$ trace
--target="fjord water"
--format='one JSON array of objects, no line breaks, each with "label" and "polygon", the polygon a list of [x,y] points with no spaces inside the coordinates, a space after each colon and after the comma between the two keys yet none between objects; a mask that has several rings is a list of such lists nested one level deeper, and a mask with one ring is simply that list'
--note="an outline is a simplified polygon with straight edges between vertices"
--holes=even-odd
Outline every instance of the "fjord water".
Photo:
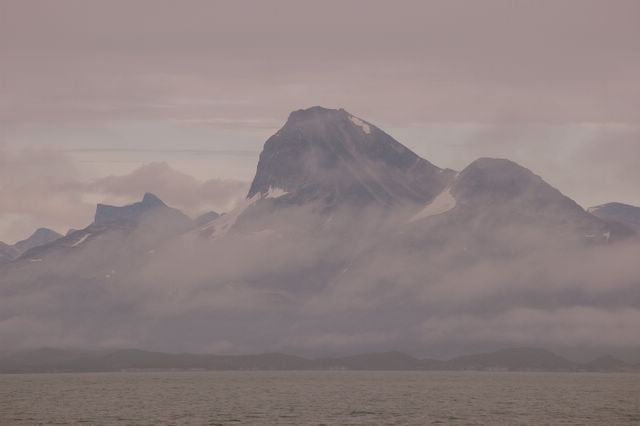
[{"label": "fjord water", "polygon": [[192,372],[8,375],[0,376],[0,425],[60,424],[65,425],[396,425],[634,425],[640,424],[640,374],[561,373],[441,372],[358,372],[336,371],[312,372],[247,372]]}]

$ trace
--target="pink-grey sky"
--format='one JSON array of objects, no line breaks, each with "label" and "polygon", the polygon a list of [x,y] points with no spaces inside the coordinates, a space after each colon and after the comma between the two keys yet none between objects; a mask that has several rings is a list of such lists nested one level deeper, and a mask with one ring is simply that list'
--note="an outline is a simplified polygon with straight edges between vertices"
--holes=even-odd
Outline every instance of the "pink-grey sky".
[{"label": "pink-grey sky", "polygon": [[461,168],[478,156],[508,157],[527,166],[585,206],[616,200],[640,205],[640,22],[640,2],[634,0],[474,1],[165,1],[0,0],[0,240],[13,241],[27,235],[34,226],[51,226],[59,231],[88,224],[95,201],[128,202],[138,197],[143,182],[162,197],[194,214],[207,208],[227,209],[242,192],[253,174],[262,142],[284,122],[289,111],[314,105],[341,107],[379,126],[424,157],[444,167]]}]

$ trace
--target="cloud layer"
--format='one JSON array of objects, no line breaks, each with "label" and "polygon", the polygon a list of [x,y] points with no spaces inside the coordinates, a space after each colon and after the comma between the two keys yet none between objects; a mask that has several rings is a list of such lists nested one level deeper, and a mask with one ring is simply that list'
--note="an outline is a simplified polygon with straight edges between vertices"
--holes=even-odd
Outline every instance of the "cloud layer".
[{"label": "cloud layer", "polygon": [[166,163],[153,163],[141,166],[130,173],[87,180],[83,179],[72,161],[62,153],[56,151],[15,149],[0,146],[0,241],[11,242],[28,237],[37,227],[50,227],[62,233],[71,228],[80,229],[91,223],[97,203],[110,203],[118,205],[139,201],[145,192],[153,192],[168,204],[180,209],[189,215],[196,216],[210,210],[224,212],[229,210],[246,195],[248,183],[236,180],[214,179],[201,181],[187,174],[173,169]]},{"label": "cloud layer", "polygon": [[235,119],[283,117],[288,111],[314,103],[344,107],[366,116],[399,124],[430,121],[494,121],[617,122],[638,123],[639,95],[636,77],[640,73],[638,16],[640,6],[634,0],[605,1],[581,0],[516,3],[505,0],[493,0],[481,2],[409,1],[400,6],[382,1],[352,2],[328,1],[319,6],[287,0],[252,6],[252,14],[236,3],[192,0],[182,4],[115,1],[97,5],[71,0],[49,4],[12,0],[3,2],[0,25],[0,59],[3,64],[3,94],[0,106],[0,119],[7,121],[150,117],[187,118],[217,117]]},{"label": "cloud layer", "polygon": [[640,347],[636,324],[640,318],[640,302],[637,291],[639,273],[637,240],[598,246],[577,244],[540,228],[518,225],[482,234],[483,223],[448,229],[443,240],[436,231],[449,225],[437,220],[407,226],[405,213],[391,218],[374,209],[343,210],[330,217],[312,208],[288,208],[264,217],[267,204],[237,222],[238,229],[210,240],[193,233],[148,248],[140,243],[149,236],[120,234],[88,241],[81,250],[5,270],[7,283],[0,290],[0,342],[9,349],[42,346],[105,347],[140,347],[154,350],[235,353],[282,351],[310,355],[346,354],[365,351],[402,350],[415,354],[445,357],[471,351],[509,346],[536,346],[568,351],[579,349],[588,354],[623,353]]},{"label": "cloud layer", "polygon": [[[634,160],[638,155],[640,49],[639,3],[633,0],[605,1],[590,0],[542,1],[530,4],[499,0],[478,2],[406,1],[401,7],[382,1],[351,2],[329,1],[317,6],[284,0],[252,6],[252,14],[233,2],[190,0],[176,5],[146,1],[113,1],[94,6],[78,0],[62,0],[53,5],[39,2],[7,0],[0,7],[0,62],[4,64],[0,82],[0,121],[8,139],[21,129],[17,144],[45,151],[57,140],[58,148],[114,148],[169,149],[258,150],[266,135],[256,133],[256,127],[276,128],[292,110],[317,104],[346,109],[386,128],[411,129],[415,125],[450,125],[431,139],[412,129],[402,141],[442,167],[461,168],[479,156],[509,157],[535,170],[585,206],[612,200],[640,204]],[[199,180],[224,177],[249,180],[254,170],[251,161],[217,160],[210,174],[198,173]],[[110,156],[96,154],[91,160],[103,161],[103,175],[129,173],[115,167]],[[144,163],[166,160],[176,168],[177,154],[168,152],[135,160]],[[206,125],[219,131],[215,138],[189,130],[184,123]],[[100,125],[112,121],[161,123],[117,129]],[[195,175],[195,161],[185,161],[179,169]],[[471,123],[480,130],[452,137]],[[69,123],[83,124],[82,130],[68,131]],[[133,155],[121,155],[117,161],[132,161]],[[209,146],[196,145],[195,139],[211,141]],[[71,215],[75,227],[81,222],[76,213]]]}]

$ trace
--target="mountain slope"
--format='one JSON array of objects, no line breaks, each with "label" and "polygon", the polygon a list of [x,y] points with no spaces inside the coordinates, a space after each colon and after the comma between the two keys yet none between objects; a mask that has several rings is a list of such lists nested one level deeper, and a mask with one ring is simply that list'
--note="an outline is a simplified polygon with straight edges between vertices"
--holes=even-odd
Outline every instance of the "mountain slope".
[{"label": "mountain slope", "polygon": [[106,226],[114,224],[127,225],[138,225],[147,216],[152,214],[161,216],[166,221],[189,223],[190,219],[179,210],[169,207],[155,195],[150,193],[145,193],[142,200],[139,202],[124,206],[114,206],[102,204],[97,205],[93,226]]},{"label": "mountain slope", "polygon": [[626,204],[614,202],[589,208],[588,211],[595,216],[608,221],[618,222],[636,231],[636,233],[640,234],[640,207],[638,207]]},{"label": "mountain slope", "polygon": [[9,262],[15,259],[20,255],[20,251],[13,246],[2,242],[0,242],[0,264]]},{"label": "mountain slope", "polygon": [[52,230],[45,228],[39,228],[28,238],[24,240],[17,242],[14,246],[22,253],[23,253],[30,249],[35,247],[44,245],[54,241],[62,237],[62,235]]},{"label": "mountain slope", "polygon": [[501,228],[511,224],[517,224],[530,229],[540,227],[557,231],[561,234],[574,232],[589,241],[608,242],[613,236],[617,236],[618,229],[588,213],[574,201],[557,190],[529,170],[509,160],[489,158],[482,158],[473,162],[460,173],[452,187],[451,192],[457,203],[457,211],[470,220],[482,219],[484,226]]},{"label": "mountain slope", "polygon": [[89,244],[98,237],[105,245],[104,250],[110,244],[121,238],[128,238],[131,242],[135,240],[142,246],[151,246],[161,240],[181,234],[193,226],[192,220],[178,210],[168,206],[153,194],[146,193],[141,201],[120,207],[102,204],[97,205],[94,221],[90,225],[83,229],[70,232],[65,236],[46,244],[34,247],[23,254],[22,258],[33,261],[53,252],[62,252],[69,253],[78,251],[80,247]]},{"label": "mountain slope", "polygon": [[62,235],[54,231],[47,228],[38,228],[31,236],[12,245],[8,245],[0,241],[0,264],[10,262],[20,257],[24,253],[33,248],[46,245],[62,237]]}]

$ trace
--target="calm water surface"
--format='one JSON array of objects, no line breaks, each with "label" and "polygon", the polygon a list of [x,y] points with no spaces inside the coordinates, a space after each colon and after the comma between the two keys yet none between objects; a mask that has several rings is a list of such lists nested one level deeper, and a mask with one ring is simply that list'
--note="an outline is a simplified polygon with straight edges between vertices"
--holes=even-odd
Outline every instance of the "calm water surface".
[{"label": "calm water surface", "polygon": [[171,372],[166,373],[45,374],[41,375],[0,375],[0,425],[302,425],[640,425],[640,374],[580,374],[444,372]]}]

